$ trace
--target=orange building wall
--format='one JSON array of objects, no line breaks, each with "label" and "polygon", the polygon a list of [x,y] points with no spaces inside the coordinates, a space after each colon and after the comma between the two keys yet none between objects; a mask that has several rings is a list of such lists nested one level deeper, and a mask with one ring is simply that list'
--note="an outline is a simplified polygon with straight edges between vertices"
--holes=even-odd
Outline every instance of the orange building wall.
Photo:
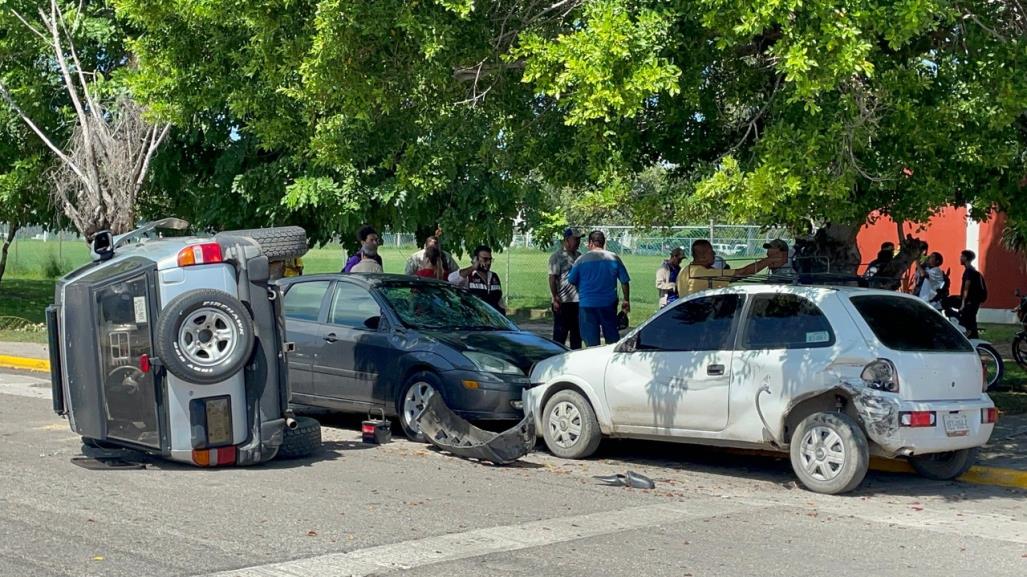
[{"label": "orange building wall", "polygon": [[[1019,288],[1027,293],[1027,258],[1004,249],[1001,244],[1001,233],[1005,220],[1004,215],[997,215],[990,220],[979,225],[977,267],[985,276],[989,291],[989,298],[983,307],[991,309],[1007,309],[1015,306],[1014,289]],[[945,209],[922,226],[918,224],[906,224],[904,232],[929,243],[929,251],[939,251],[944,257],[943,269],[949,269],[956,288],[962,273],[962,268],[959,263],[959,253],[973,244],[967,242],[967,212],[964,207]],[[896,222],[887,217],[879,217],[874,224],[865,225],[859,233],[857,241],[864,265],[875,258],[882,242],[897,240]]]},{"label": "orange building wall", "polygon": [[1027,261],[1023,255],[1010,252],[1002,246],[1001,235],[1005,221],[1005,216],[1000,214],[980,226],[980,249],[978,255],[978,269],[984,274],[988,287],[989,298],[984,306],[988,308],[1013,308],[1017,303],[1013,292],[1018,288],[1022,291],[1027,291],[1027,273],[1024,268]]},{"label": "orange building wall", "polygon": [[[940,252],[944,259],[943,269],[951,268],[953,274],[961,274],[961,268],[959,264],[959,253],[966,248],[966,208],[947,208],[929,220],[925,225],[906,223],[903,232],[927,242],[931,252]],[[865,225],[857,236],[857,241],[864,265],[875,258],[881,244],[886,241],[896,242],[898,234],[895,222],[887,217],[881,217],[872,225]]]}]

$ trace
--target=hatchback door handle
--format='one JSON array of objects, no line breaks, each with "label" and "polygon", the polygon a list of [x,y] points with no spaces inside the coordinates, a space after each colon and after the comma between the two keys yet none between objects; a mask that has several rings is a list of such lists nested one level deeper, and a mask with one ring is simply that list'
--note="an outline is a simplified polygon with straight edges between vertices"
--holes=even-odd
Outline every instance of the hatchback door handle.
[{"label": "hatchback door handle", "polygon": [[711,376],[720,376],[724,375],[725,371],[724,365],[718,364],[713,364],[707,366],[707,374]]},{"label": "hatchback door handle", "polygon": [[324,337],[324,340],[330,343],[334,343],[334,342],[338,341],[338,336],[334,333],[330,333]]}]

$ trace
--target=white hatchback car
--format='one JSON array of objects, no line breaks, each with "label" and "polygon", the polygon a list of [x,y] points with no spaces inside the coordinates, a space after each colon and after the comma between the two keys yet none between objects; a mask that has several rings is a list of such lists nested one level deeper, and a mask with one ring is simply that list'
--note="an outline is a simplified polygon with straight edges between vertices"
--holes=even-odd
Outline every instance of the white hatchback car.
[{"label": "white hatchback car", "polygon": [[551,452],[564,458],[584,458],[596,451],[602,436],[637,438],[788,451],[794,471],[806,488],[823,493],[841,493],[859,486],[868,468],[870,454],[907,458],[919,473],[933,479],[952,479],[967,471],[992,432],[998,411],[984,391],[981,361],[970,342],[938,312],[910,295],[856,288],[779,285],[737,285],[692,295],[659,312],[616,344],[567,353],[538,363],[532,370],[530,387],[524,393],[525,410],[532,412]]}]

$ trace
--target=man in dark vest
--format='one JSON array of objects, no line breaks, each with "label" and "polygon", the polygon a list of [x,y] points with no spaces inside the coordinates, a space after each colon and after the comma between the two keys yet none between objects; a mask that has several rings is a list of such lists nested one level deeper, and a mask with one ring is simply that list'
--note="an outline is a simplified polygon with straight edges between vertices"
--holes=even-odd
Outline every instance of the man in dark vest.
[{"label": "man in dark vest", "polygon": [[498,275],[490,270],[493,260],[491,248],[485,245],[476,247],[473,253],[471,266],[459,270],[451,273],[448,280],[452,284],[466,288],[473,294],[486,302],[505,316],[505,310],[502,299],[502,288]]}]

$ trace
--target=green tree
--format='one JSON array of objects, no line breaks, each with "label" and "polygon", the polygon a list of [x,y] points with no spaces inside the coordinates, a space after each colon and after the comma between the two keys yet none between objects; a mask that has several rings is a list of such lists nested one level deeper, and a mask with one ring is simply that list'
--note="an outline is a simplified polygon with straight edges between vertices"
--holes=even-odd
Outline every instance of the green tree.
[{"label": "green tree", "polygon": [[[141,65],[132,87],[156,112],[180,125],[190,146],[163,159],[166,172],[182,163],[202,167],[182,177],[189,189],[178,203],[212,225],[237,218],[250,225],[288,222],[303,224],[317,241],[345,237],[365,220],[397,229],[427,231],[439,224],[459,241],[503,243],[516,217],[553,225],[575,206],[552,206],[553,190],[560,203],[583,198],[595,208],[627,207],[637,221],[667,221],[695,211],[729,215],[732,220],[791,226],[801,232],[823,223],[835,268],[850,268],[860,260],[852,239],[872,211],[902,220],[921,220],[944,206],[972,203],[976,217],[1010,207],[1023,190],[1027,85],[1023,11],[1017,0],[942,0],[801,2],[797,0],[578,0],[531,2],[302,0],[204,1],[115,0],[120,12],[141,32],[131,43]],[[665,170],[670,187],[654,182],[652,170]]]}]

